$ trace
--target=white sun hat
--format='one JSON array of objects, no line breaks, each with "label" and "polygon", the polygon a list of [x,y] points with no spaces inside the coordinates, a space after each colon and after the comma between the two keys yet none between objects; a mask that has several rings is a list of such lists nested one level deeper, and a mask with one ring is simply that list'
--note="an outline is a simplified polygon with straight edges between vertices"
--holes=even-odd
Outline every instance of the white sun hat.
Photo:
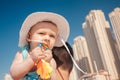
[{"label": "white sun hat", "polygon": [[19,40],[19,44],[18,45],[19,47],[23,47],[29,43],[26,41],[26,39],[27,35],[32,26],[39,22],[46,21],[50,21],[57,25],[58,31],[58,37],[55,44],[56,47],[59,47],[63,45],[61,41],[62,38],[64,41],[67,41],[67,39],[69,35],[70,29],[69,28],[69,24],[66,19],[62,16],[55,13],[49,12],[35,12],[31,14],[25,19],[25,20],[22,25],[19,35],[20,35]]}]

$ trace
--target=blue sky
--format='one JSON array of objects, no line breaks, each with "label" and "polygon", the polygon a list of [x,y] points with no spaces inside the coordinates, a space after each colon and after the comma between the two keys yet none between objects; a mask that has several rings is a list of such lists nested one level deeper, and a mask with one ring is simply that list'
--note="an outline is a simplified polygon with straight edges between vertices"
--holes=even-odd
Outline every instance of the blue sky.
[{"label": "blue sky", "polygon": [[19,49],[18,44],[19,34],[19,30],[24,20],[27,16],[28,15],[33,12],[42,11],[54,12],[62,15],[67,19],[70,25],[71,30],[70,35],[68,41],[72,46],[73,42],[73,39],[78,36],[81,35],[83,35],[82,24],[85,20],[86,15],[92,10],[99,9],[103,11],[105,15],[107,20],[109,21],[108,15],[114,8],[119,7],[120,7],[120,0],[1,0],[0,3],[0,40],[0,61],[0,80],[4,80],[3,79],[4,74],[9,73],[9,68],[16,53]]}]

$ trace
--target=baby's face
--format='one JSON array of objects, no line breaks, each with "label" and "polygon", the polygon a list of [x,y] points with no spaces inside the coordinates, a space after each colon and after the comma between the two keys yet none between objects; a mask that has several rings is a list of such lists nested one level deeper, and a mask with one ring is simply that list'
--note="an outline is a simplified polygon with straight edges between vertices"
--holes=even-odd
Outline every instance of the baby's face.
[{"label": "baby's face", "polygon": [[29,33],[29,39],[31,40],[30,45],[30,46],[34,48],[35,47],[40,43],[36,43],[35,45],[35,42],[31,42],[35,40],[36,40],[41,42],[45,44],[50,48],[48,49],[52,49],[55,43],[57,37],[58,31],[57,26],[54,24],[50,22],[40,22],[38,23],[32,27]]}]

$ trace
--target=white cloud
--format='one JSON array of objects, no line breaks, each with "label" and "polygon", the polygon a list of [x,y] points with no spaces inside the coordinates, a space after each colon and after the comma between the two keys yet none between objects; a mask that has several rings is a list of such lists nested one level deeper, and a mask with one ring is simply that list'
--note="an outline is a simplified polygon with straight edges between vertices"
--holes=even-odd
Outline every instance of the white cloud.
[{"label": "white cloud", "polygon": [[5,80],[13,80],[11,76],[9,75],[11,74],[5,74],[4,79]]}]

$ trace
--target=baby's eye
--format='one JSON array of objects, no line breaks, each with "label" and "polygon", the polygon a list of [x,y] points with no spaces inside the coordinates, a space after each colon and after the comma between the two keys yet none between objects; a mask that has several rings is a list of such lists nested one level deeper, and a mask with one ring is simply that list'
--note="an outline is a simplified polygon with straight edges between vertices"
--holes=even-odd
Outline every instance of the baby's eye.
[{"label": "baby's eye", "polygon": [[55,36],[54,35],[50,35],[51,38],[55,38]]},{"label": "baby's eye", "polygon": [[45,33],[41,32],[37,34],[44,35],[44,34]]}]

